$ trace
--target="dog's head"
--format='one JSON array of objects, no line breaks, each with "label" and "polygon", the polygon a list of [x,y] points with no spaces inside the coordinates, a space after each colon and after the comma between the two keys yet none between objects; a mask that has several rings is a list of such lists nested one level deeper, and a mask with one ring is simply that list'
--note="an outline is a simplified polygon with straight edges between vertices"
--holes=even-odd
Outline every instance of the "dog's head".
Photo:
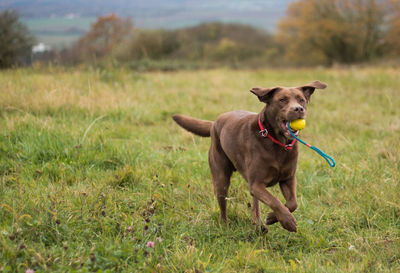
[{"label": "dog's head", "polygon": [[[282,135],[289,139],[293,139],[286,126],[286,123],[297,119],[304,119],[306,116],[307,105],[309,102],[311,96],[316,89],[323,89],[327,87],[327,85],[319,81],[315,81],[303,86],[297,87],[292,87],[252,88],[250,91],[257,96],[260,101],[266,103],[265,119],[267,119],[268,123],[272,126],[275,133],[276,134]],[[293,132],[298,135],[298,131]]]}]

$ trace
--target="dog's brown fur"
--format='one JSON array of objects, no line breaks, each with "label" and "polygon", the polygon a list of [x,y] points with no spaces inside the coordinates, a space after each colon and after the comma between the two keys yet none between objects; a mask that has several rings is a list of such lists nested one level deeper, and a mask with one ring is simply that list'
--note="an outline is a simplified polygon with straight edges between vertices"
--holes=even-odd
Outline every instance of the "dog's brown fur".
[{"label": "dog's brown fur", "polygon": [[[267,225],[272,224],[279,221],[284,228],[292,232],[297,232],[297,225],[292,213],[297,208],[296,187],[296,180],[295,176],[298,154],[298,146],[296,142],[292,150],[287,150],[259,134],[258,114],[244,111],[233,111],[220,115],[214,122],[197,119],[182,115],[174,115],[173,118],[180,126],[193,133],[204,137],[211,136],[211,145],[209,151],[209,162],[215,194],[220,208],[220,219],[227,222],[226,205],[231,174],[237,170],[246,180],[253,198],[252,213],[254,222],[267,231],[266,225],[261,218],[259,200],[274,210],[268,214]],[[265,88],[254,88],[249,90],[258,97],[260,101],[266,103],[260,114],[263,125],[273,137],[283,143],[289,143],[293,139],[285,126],[286,122],[306,117],[306,108],[311,96],[316,88],[322,89],[326,88],[326,84],[315,81],[304,86],[288,88],[283,87]],[[285,206],[265,188],[279,183],[286,202]]]}]

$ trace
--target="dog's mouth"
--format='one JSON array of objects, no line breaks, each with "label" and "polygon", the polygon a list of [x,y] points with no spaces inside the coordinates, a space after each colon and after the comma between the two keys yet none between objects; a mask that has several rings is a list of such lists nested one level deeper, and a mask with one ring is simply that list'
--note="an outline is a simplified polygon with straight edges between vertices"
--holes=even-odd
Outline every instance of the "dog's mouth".
[{"label": "dog's mouth", "polygon": [[[287,123],[291,121],[286,120],[282,120],[281,123],[281,127],[283,131],[283,133],[286,138],[293,139],[293,137],[290,133],[288,128],[287,127]],[[293,134],[297,137],[299,136],[299,130],[292,130]]]}]

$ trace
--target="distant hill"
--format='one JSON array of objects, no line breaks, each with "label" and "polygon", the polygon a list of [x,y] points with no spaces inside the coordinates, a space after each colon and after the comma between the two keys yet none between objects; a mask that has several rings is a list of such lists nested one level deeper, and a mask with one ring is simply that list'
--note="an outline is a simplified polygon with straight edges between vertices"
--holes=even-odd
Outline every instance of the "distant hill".
[{"label": "distant hill", "polygon": [[37,37],[39,41],[58,48],[67,46],[89,29],[91,23],[95,21],[97,16],[111,13],[115,13],[120,16],[131,16],[135,26],[143,28],[161,28],[172,29],[191,26],[204,22],[224,22],[248,24],[269,31],[275,31],[276,22],[284,15],[287,5],[293,0],[200,0],[114,0],[110,1],[100,0],[68,0],[0,0],[0,10],[15,9],[19,12],[23,20]]},{"label": "distant hill", "polygon": [[63,0],[2,0],[0,3],[0,10],[11,8],[19,11],[22,17],[38,18],[39,17],[65,17],[69,18],[84,17],[95,17],[113,12],[121,16],[131,16],[138,26],[149,28],[159,27],[168,28],[174,28],[196,24],[202,22],[218,21],[227,22],[247,23],[255,26],[270,30],[274,29],[275,23],[284,13],[287,5],[292,0],[252,0],[248,1],[244,0],[167,0],[114,0],[110,1],[100,0],[71,0],[67,1]]}]

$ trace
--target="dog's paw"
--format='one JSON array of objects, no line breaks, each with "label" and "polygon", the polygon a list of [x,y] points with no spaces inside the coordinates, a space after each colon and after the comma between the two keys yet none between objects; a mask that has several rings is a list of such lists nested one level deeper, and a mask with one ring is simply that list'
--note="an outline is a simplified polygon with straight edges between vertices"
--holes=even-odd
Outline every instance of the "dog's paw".
[{"label": "dog's paw", "polygon": [[230,222],[230,221],[226,216],[224,217],[220,217],[218,222],[220,223],[218,224],[222,226],[223,225],[229,226]]},{"label": "dog's paw", "polygon": [[259,229],[262,234],[267,234],[269,231],[266,225],[264,224],[260,225],[259,224]]},{"label": "dog's paw", "polygon": [[261,218],[253,218],[253,223],[257,228],[258,230],[258,227],[262,234],[263,233],[268,233],[268,229],[267,225],[263,222]]},{"label": "dog's paw", "polygon": [[287,214],[281,214],[278,219],[282,226],[282,227],[291,232],[297,232],[297,224],[295,219],[291,213]]},{"label": "dog's paw", "polygon": [[270,212],[267,216],[266,224],[269,225],[271,225],[277,222],[278,222],[278,220],[274,213],[275,212]]}]

